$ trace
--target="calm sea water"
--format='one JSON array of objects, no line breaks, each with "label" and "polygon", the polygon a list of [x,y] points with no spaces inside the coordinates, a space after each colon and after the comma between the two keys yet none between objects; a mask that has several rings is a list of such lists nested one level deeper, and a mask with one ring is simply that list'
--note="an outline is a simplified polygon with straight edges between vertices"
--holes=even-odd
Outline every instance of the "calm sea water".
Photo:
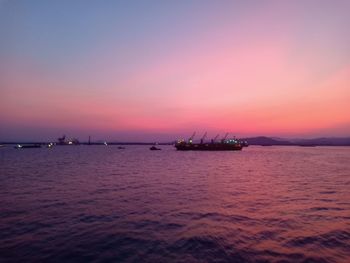
[{"label": "calm sea water", "polygon": [[52,149],[45,148],[16,150],[11,147],[0,148],[0,262],[350,262],[350,147],[249,147],[240,152],[176,152],[172,146],[162,146],[163,151],[150,151],[147,146],[127,146],[125,150],[120,150],[115,146],[58,146]]}]

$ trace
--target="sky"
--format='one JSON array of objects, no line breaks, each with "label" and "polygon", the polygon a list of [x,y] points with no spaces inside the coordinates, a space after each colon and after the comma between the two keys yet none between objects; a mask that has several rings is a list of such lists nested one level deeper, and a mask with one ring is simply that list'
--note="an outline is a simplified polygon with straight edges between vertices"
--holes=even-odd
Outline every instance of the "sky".
[{"label": "sky", "polygon": [[90,135],[94,139],[124,141],[174,140],[178,137],[188,137],[196,130],[198,135],[207,131],[210,137],[227,132],[240,137],[263,135],[293,138],[331,136],[350,136],[350,1],[329,0],[283,1],[231,1],[227,0],[207,1],[176,0],[118,1],[66,0],[38,1],[0,0],[0,141],[27,140],[52,140],[64,134],[84,140]]}]

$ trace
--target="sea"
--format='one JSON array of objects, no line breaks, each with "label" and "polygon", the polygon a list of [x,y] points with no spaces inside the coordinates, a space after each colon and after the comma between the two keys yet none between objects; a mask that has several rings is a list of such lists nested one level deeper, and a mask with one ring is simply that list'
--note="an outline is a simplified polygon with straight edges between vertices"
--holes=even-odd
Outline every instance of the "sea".
[{"label": "sea", "polygon": [[150,151],[148,146],[128,146],[119,150],[117,146],[75,146],[56,146],[52,148],[18,149],[8,146],[0,148],[0,262],[187,262],[350,262],[350,147],[249,146],[241,151],[225,152],[179,152],[172,146],[160,145],[161,151]]}]

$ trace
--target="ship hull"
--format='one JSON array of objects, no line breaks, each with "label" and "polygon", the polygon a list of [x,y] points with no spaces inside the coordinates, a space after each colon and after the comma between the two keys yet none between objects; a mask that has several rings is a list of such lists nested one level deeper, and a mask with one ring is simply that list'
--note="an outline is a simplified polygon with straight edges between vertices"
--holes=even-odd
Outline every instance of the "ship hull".
[{"label": "ship hull", "polygon": [[39,144],[36,144],[32,145],[18,145],[13,148],[20,149],[35,148],[41,148],[41,145]]},{"label": "ship hull", "polygon": [[242,146],[241,145],[233,144],[176,144],[175,147],[177,150],[182,151],[237,151],[242,150]]}]

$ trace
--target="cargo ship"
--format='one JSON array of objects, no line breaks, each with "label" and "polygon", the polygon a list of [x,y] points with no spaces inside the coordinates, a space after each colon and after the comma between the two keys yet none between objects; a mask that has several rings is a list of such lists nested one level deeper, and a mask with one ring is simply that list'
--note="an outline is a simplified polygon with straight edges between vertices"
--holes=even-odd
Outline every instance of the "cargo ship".
[{"label": "cargo ship", "polygon": [[[178,140],[175,144],[175,148],[178,150],[183,151],[237,151],[242,150],[243,146],[240,140],[234,138],[232,139],[226,139],[228,134],[226,134],[224,138],[223,137],[220,141],[216,141],[219,135],[218,135],[213,139],[209,142],[204,142],[207,133],[204,134],[199,143],[194,143],[193,140],[195,133],[186,141],[182,139]],[[246,145],[243,145],[246,147],[247,143]]]},{"label": "cargo ship", "polygon": [[80,144],[79,140],[75,138],[67,140],[65,135],[61,136],[63,137],[58,138],[58,142],[55,144],[60,145],[78,145]]}]

